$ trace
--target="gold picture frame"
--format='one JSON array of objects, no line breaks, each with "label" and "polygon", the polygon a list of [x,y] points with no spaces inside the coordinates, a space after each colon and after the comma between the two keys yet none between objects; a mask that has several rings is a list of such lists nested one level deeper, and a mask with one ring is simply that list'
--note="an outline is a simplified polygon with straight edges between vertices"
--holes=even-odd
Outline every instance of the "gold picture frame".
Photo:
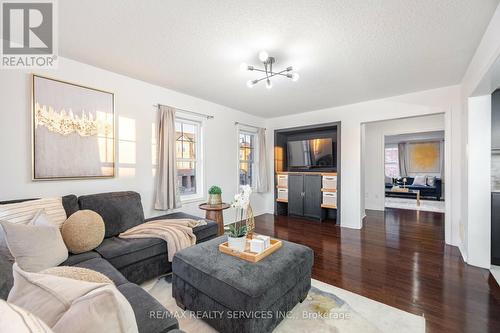
[{"label": "gold picture frame", "polygon": [[105,179],[114,178],[116,173],[116,132],[115,99],[114,93],[107,91],[32,73],[31,80],[32,87],[31,102],[32,181],[87,179]]}]

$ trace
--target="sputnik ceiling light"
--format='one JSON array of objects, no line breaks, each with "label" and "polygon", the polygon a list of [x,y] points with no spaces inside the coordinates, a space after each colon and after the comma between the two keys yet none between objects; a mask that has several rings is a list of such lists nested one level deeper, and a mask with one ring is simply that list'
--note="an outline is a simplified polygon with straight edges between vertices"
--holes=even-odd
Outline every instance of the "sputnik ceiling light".
[{"label": "sputnik ceiling light", "polygon": [[259,59],[263,64],[265,69],[260,69],[253,66],[242,63],[239,68],[243,71],[255,71],[265,73],[265,76],[261,78],[247,81],[247,87],[251,88],[259,82],[265,80],[266,82],[266,88],[268,89],[272,88],[271,78],[275,76],[283,76],[288,78],[295,82],[299,79],[299,74],[295,72],[292,73],[294,67],[290,66],[283,70],[277,72],[273,72],[273,65],[276,61],[275,57],[270,57],[266,51],[260,51],[258,57],[259,55]]}]

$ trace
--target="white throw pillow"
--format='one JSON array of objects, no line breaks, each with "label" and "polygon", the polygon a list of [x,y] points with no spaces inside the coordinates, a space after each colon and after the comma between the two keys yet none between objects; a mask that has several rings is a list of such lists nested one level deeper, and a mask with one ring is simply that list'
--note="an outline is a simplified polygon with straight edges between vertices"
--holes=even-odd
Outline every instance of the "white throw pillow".
[{"label": "white throw pillow", "polygon": [[25,272],[15,263],[13,267],[14,285],[9,294],[8,301],[25,309],[36,315],[57,333],[62,332],[82,333],[87,332],[127,333],[137,333],[138,330],[133,309],[124,296],[111,284],[107,284],[88,282],[45,274]]},{"label": "white throw pillow", "polygon": [[[32,220],[28,223],[29,225],[48,226],[55,226],[55,225],[51,218],[46,213],[44,209],[40,209],[35,215]],[[2,227],[0,225],[0,254],[6,257],[9,261],[14,262],[15,260],[7,245],[5,234]],[[6,223],[11,223],[6,221],[2,221]]]},{"label": "white throw pillow", "polygon": [[0,227],[2,228],[8,248],[15,260],[24,271],[37,272],[48,268],[57,266],[63,262],[68,258],[68,251],[65,245],[59,228],[55,226],[46,226],[47,220],[42,214],[30,224],[18,224],[0,221]]},{"label": "white throw pillow", "polygon": [[0,299],[0,331],[5,332],[28,333],[32,333],[36,332],[43,333],[53,333],[53,331],[40,319],[31,313],[13,304],[10,304]]},{"label": "white throw pillow", "polygon": [[412,186],[413,185],[424,186],[428,185],[426,183],[426,176],[422,175],[419,175],[415,176]]},{"label": "white throw pillow", "polygon": [[30,222],[34,217],[36,213],[42,209],[45,210],[46,214],[50,217],[54,224],[61,227],[67,217],[63,206],[61,196],[56,198],[47,198],[32,200],[16,203],[0,205],[0,220],[9,221],[7,222],[26,224]]}]

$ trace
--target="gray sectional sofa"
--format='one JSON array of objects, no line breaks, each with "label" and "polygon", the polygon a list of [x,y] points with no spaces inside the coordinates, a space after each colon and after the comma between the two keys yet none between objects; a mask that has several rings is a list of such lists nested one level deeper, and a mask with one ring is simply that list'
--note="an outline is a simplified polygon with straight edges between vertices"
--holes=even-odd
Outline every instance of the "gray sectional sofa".
[{"label": "gray sectional sofa", "polygon": [[[140,196],[137,192],[114,192],[82,196],[68,195],[63,197],[63,205],[68,217],[79,209],[87,209],[95,211],[102,216],[105,224],[105,239],[95,250],[70,256],[62,265],[83,267],[98,271],[109,277],[114,282],[118,289],[128,300],[134,311],[140,333],[153,333],[168,332],[178,328],[177,319],[168,315],[161,319],[150,318],[151,311],[169,312],[158,301],[137,285],[152,278],[171,272],[172,268],[171,263],[167,259],[167,245],[165,241],[158,239],[119,239],[118,234],[136,225],[155,219],[189,218],[200,219],[197,217],[182,213],[176,213],[145,219]],[[7,258],[0,255],[0,298],[6,299],[13,284],[12,271],[12,264]],[[217,237],[217,223],[208,220],[206,225],[193,228],[198,243]],[[24,201],[33,199],[0,202],[2,204]]]}]

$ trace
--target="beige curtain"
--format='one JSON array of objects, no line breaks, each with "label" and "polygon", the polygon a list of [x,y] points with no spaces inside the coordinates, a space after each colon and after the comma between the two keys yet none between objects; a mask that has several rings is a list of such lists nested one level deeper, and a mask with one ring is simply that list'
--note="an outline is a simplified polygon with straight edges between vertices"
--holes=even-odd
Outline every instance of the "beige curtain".
[{"label": "beige curtain", "polygon": [[440,144],[440,177],[443,184],[445,181],[445,171],[444,166],[445,168],[445,148],[444,141],[441,141]]},{"label": "beige curtain", "polygon": [[158,165],[156,176],[155,201],[154,208],[158,210],[167,210],[181,207],[180,196],[177,185],[176,149],[175,122],[175,109],[167,106],[160,105],[158,108]]},{"label": "beige curtain", "polygon": [[259,161],[258,159],[258,164],[257,181],[256,192],[264,193],[269,191],[268,170],[268,164],[266,144],[266,132],[264,128],[259,128],[257,133],[258,153]]},{"label": "beige curtain", "polygon": [[406,177],[408,176],[407,167],[407,149],[406,151],[407,146],[406,143],[399,143],[398,146],[398,151],[399,167],[400,177]]}]

